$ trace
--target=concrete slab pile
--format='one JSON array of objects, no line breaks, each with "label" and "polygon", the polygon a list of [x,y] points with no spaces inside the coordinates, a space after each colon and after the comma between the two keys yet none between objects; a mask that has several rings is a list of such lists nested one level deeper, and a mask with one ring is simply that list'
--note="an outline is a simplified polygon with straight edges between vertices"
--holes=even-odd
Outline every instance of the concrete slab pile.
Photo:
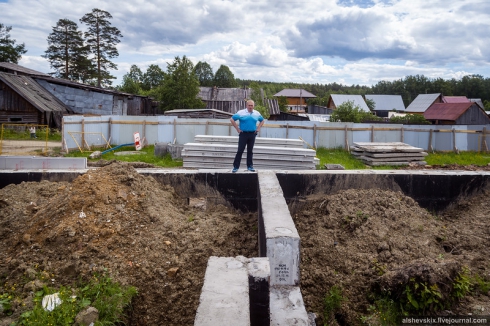
[{"label": "concrete slab pile", "polygon": [[[263,138],[257,137],[254,149],[254,168],[262,170],[284,169],[293,170],[302,170],[315,169],[319,163],[314,150],[303,148],[300,140],[296,140],[276,138]],[[182,150],[183,166],[189,168],[216,169],[231,169],[236,152],[238,141],[238,137],[226,136],[221,137],[215,136],[201,136],[199,135],[195,137],[196,142],[184,144],[184,149]],[[246,151],[242,158],[241,165],[246,167]]]},{"label": "concrete slab pile", "polygon": [[351,153],[355,156],[360,158],[365,164],[373,166],[386,165],[391,165],[395,166],[404,165],[408,165],[412,163],[424,165],[427,163],[423,160],[429,153],[424,152],[422,148],[418,148],[401,142],[355,142],[351,148]]}]

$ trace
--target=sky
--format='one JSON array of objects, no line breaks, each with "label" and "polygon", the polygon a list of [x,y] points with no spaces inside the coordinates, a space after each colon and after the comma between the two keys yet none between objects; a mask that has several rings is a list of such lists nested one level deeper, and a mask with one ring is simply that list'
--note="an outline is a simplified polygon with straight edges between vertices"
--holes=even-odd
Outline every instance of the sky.
[{"label": "sky", "polygon": [[52,72],[48,61],[41,57],[48,47],[47,38],[60,19],[68,19],[78,24],[79,30],[87,30],[79,19],[96,8],[112,14],[111,25],[118,28],[123,36],[118,46],[119,56],[111,60],[119,67],[109,72],[117,78],[112,85],[119,85],[133,63],[145,72],[149,65],[156,64],[165,71],[175,57],[187,56],[194,64],[204,61],[210,64],[215,73],[221,64],[228,66],[236,78],[276,82],[358,85],[372,86],[381,81],[395,81],[411,75],[423,75],[428,78],[459,79],[466,75],[477,74],[486,78],[490,77],[490,0],[150,0],[0,0],[0,23],[12,27],[9,36],[19,44],[24,43],[28,51],[18,63],[23,66],[46,73]]}]

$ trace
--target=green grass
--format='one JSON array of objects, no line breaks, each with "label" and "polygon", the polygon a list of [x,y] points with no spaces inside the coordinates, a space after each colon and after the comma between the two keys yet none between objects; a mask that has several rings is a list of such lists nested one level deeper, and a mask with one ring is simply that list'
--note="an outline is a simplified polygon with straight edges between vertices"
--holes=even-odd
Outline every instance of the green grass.
[{"label": "green grass", "polygon": [[438,152],[430,154],[426,157],[426,162],[430,165],[448,165],[452,164],[465,165],[471,165],[484,166],[490,164],[490,153],[468,151],[456,153],[454,152]]},{"label": "green grass", "polygon": [[[164,167],[168,168],[173,167],[182,167],[183,161],[179,159],[173,160],[168,152],[164,157],[158,157],[154,155],[154,145],[150,145],[143,148],[137,152],[140,154],[119,155],[115,155],[115,153],[128,151],[129,152],[135,152],[134,146],[121,147],[115,150],[102,155],[101,158],[108,161],[113,160],[128,162],[142,162],[154,165],[160,167]],[[71,152],[63,156],[66,157],[86,157],[90,161],[97,161],[100,159],[91,159],[87,157],[93,152],[82,152],[77,151],[75,152]],[[104,149],[99,150],[104,152]]]},{"label": "green grass", "polygon": [[[320,169],[325,169],[325,164],[341,164],[346,170],[359,169],[375,169],[379,170],[392,169],[403,169],[405,166],[376,166],[374,167],[366,165],[363,162],[347,151],[341,148],[332,149],[318,148],[317,151],[317,156],[320,160]],[[485,166],[490,163],[490,153],[468,151],[459,153],[449,152],[440,152],[430,153],[424,158],[428,165],[450,165],[454,164],[461,165],[472,165]]]}]

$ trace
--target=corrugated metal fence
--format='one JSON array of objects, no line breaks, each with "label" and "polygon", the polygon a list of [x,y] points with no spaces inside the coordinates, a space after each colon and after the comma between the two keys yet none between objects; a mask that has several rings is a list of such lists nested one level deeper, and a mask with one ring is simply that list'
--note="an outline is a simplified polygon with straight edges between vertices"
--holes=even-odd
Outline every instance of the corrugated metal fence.
[{"label": "corrugated metal fence", "polygon": [[[401,142],[430,151],[488,151],[489,125],[426,125],[370,124],[319,122],[307,121],[266,121],[260,132],[260,137],[295,139],[302,138],[305,142],[305,147],[348,148],[355,142]],[[187,119],[168,116],[102,116],[94,117],[72,116],[64,116],[63,121],[63,144],[69,149],[77,149],[81,143],[84,147],[117,145],[134,142],[133,133],[139,132],[141,139],[149,144],[164,143],[184,144],[194,142],[194,135],[201,135],[234,136],[236,132],[227,119]]]}]

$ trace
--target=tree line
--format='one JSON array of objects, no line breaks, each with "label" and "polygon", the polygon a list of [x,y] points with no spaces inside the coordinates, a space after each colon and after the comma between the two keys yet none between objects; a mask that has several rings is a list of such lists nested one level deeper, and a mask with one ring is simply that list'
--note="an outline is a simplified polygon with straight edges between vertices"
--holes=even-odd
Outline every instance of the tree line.
[{"label": "tree line", "polygon": [[[344,85],[335,82],[326,84],[295,83],[291,82],[283,83],[235,78],[229,67],[222,64],[215,73],[207,62],[201,60],[195,65],[185,56],[175,57],[173,62],[168,63],[165,71],[157,65],[150,65],[144,73],[137,65],[132,65],[129,72],[123,76],[123,82],[115,87],[111,87],[114,76],[109,72],[117,69],[117,65],[110,60],[119,56],[116,46],[123,36],[119,30],[110,24],[111,14],[96,8],[79,19],[88,29],[83,33],[76,23],[68,19],[60,19],[47,38],[48,46],[43,57],[47,59],[54,72],[49,73],[56,77],[102,87],[107,87],[133,94],[152,97],[160,102],[162,110],[176,109],[201,108],[204,104],[196,97],[199,92],[199,86],[231,88],[237,87],[254,89],[252,93],[258,106],[262,97],[273,98],[275,94],[286,88],[303,89],[318,97],[309,100],[309,104],[326,105],[331,94],[349,94],[364,95],[368,94],[401,95],[406,107],[420,94],[433,93],[441,93],[446,96],[465,96],[469,98],[478,98],[482,100],[486,110],[490,111],[490,79],[479,75],[470,75],[457,79],[428,78],[422,75],[409,76],[393,81],[381,81],[372,86]],[[10,36],[11,27],[0,23],[0,61],[17,63],[27,51],[24,43],[18,44]]]}]

